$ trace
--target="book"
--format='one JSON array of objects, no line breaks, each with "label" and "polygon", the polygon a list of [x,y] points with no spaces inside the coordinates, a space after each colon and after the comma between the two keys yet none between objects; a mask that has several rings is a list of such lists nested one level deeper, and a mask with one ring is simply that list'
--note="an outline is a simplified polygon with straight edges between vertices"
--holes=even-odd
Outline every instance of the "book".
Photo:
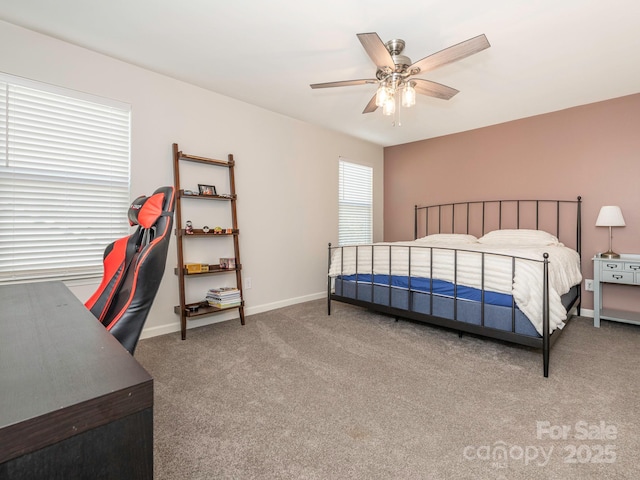
[{"label": "book", "polygon": [[241,305],[242,301],[239,289],[235,287],[218,287],[207,290],[206,300],[209,305],[219,308],[226,308]]}]

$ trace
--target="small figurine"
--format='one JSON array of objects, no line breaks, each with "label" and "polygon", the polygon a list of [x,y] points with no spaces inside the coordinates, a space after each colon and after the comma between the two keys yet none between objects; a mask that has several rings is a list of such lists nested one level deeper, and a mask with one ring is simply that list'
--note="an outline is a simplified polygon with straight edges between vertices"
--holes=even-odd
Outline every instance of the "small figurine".
[{"label": "small figurine", "polygon": [[217,225],[214,229],[214,234],[222,234],[223,232],[222,228],[218,226]]},{"label": "small figurine", "polygon": [[187,220],[186,223],[185,232],[187,235],[191,235],[194,233],[193,228],[192,222],[189,220]]},{"label": "small figurine", "polygon": [[209,232],[210,230],[210,229],[206,224],[202,229],[205,234]]}]

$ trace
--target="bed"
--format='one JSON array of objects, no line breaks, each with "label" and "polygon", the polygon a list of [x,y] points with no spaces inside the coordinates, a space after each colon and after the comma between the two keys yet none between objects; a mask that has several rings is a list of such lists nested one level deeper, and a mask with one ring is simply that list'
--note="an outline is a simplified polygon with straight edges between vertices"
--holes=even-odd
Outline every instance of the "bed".
[{"label": "bed", "polygon": [[575,200],[487,200],[414,207],[414,240],[334,247],[328,244],[328,312],[330,316],[332,301],[346,302],[400,318],[432,324],[472,334],[536,348],[542,351],[544,376],[548,378],[550,349],[573,314],[580,314],[581,290],[581,196]]}]

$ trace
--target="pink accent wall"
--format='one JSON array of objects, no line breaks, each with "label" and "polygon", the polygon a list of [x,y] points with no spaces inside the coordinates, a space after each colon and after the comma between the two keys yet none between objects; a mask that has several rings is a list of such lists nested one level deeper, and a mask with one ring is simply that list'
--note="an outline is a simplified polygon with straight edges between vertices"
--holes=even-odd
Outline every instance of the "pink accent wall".
[{"label": "pink accent wall", "polygon": [[[608,249],[608,228],[594,226],[600,207],[604,205],[617,205],[621,207],[627,227],[613,228],[613,250],[619,253],[640,253],[640,94],[628,96],[442,137],[384,148],[384,240],[389,241],[413,239],[413,206],[461,201],[507,199],[573,199],[582,195],[582,269],[584,278],[593,278],[593,255]],[[604,306],[640,312],[640,287],[605,285]],[[593,309],[592,292],[583,292],[583,307]]]}]

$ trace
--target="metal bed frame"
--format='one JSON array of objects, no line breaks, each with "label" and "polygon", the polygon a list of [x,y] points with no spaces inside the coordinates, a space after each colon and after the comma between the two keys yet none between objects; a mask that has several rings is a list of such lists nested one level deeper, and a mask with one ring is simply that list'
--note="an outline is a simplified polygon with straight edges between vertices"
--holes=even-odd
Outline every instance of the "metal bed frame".
[{"label": "metal bed frame", "polygon": [[[488,200],[452,203],[424,206],[415,206],[414,217],[414,238],[435,233],[458,233],[473,234],[479,237],[491,230],[509,228],[543,229],[556,235],[560,241],[573,248],[581,255],[581,196],[574,200]],[[484,290],[480,304],[481,317],[479,325],[456,319],[456,307],[458,298],[454,286],[454,319],[433,315],[433,301],[430,301],[430,314],[412,311],[413,290],[409,279],[409,307],[405,309],[394,307],[390,300],[388,305],[374,302],[373,274],[371,276],[371,300],[364,300],[357,295],[358,281],[355,285],[356,293],[354,297],[344,295],[344,291],[333,291],[332,276],[328,276],[327,293],[327,308],[330,316],[332,300],[365,307],[374,311],[395,316],[396,320],[403,318],[456,330],[461,337],[463,332],[531,347],[542,350],[544,376],[548,378],[550,349],[564,329],[556,329],[550,333],[549,318],[548,254],[544,253],[543,265],[543,335],[536,337],[516,332],[515,323],[516,306],[514,301],[511,307],[512,324],[511,331],[485,326]],[[570,320],[573,309],[580,315],[581,289],[579,285],[572,289],[573,295],[567,308],[568,316],[566,323]],[[568,215],[575,217],[575,229],[562,220]],[[346,247],[332,247],[329,242],[328,253],[328,264],[330,268],[333,250]],[[512,257],[512,274],[516,257]],[[389,299],[393,287],[389,284]],[[452,248],[453,252],[465,250]],[[484,263],[481,274],[484,279]]]}]

